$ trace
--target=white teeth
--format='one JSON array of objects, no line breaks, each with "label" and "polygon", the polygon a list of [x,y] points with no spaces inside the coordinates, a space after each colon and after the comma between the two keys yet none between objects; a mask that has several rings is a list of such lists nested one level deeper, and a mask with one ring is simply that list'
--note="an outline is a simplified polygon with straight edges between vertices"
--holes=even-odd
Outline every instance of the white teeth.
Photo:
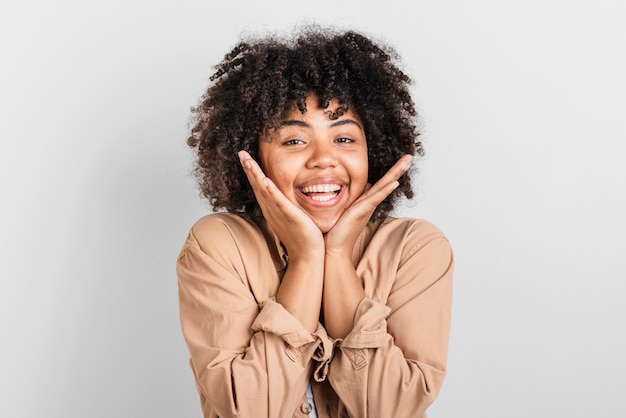
[{"label": "white teeth", "polygon": [[316,201],[323,202],[327,201],[335,197],[335,194],[326,194],[324,195],[316,195],[310,196],[311,199]]},{"label": "white teeth", "polygon": [[317,184],[315,185],[307,186],[302,188],[301,191],[306,194],[311,193],[323,193],[338,192],[341,188],[341,186],[336,184]]}]

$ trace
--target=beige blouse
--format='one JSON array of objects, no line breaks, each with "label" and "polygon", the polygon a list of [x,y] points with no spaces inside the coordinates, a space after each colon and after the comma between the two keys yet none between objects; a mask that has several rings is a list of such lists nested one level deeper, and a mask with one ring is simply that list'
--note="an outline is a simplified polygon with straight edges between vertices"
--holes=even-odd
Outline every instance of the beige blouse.
[{"label": "beige blouse", "polygon": [[441,231],[427,221],[405,218],[386,218],[383,222],[370,223],[361,235],[353,252],[353,260],[358,276],[362,279],[366,296],[358,306],[352,331],[343,339],[331,340],[321,324],[313,335],[274,299],[288,262],[287,254],[265,222],[259,225],[236,214],[218,213],[203,217],[192,228],[177,261],[181,325],[205,418],[222,417],[308,417],[311,406],[306,400],[305,391],[309,382],[312,386],[318,417],[391,418],[411,417],[426,418],[425,411],[439,393],[445,374],[451,307],[453,256],[449,242]]}]

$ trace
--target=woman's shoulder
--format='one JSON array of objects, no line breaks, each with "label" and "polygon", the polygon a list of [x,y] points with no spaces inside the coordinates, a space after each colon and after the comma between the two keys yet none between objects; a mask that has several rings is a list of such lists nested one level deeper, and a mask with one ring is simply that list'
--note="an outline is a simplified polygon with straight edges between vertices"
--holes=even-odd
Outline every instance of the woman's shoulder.
[{"label": "woman's shoulder", "polygon": [[376,235],[381,234],[397,237],[395,238],[403,237],[412,241],[419,241],[440,238],[448,239],[445,234],[439,227],[428,220],[423,218],[397,217],[387,216],[380,224],[376,231]]},{"label": "woman's shoulder", "polygon": [[[273,236],[269,235],[264,224],[256,221],[248,215],[235,213],[219,212],[204,216],[196,221],[191,228],[178,260],[189,259],[193,260],[199,258],[204,259],[208,256],[215,262],[223,266],[232,266],[240,272],[246,270],[258,272],[273,272],[285,268],[285,262],[281,257],[281,253],[272,240]],[[241,277],[246,276],[242,272]]]},{"label": "woman's shoulder", "polygon": [[218,212],[203,216],[194,223],[191,228],[189,234],[189,238],[199,243],[201,247],[212,246],[219,244],[225,245],[228,241],[238,241],[248,239],[253,236],[260,234],[258,227],[247,215],[225,212]]},{"label": "woman's shoulder", "polygon": [[245,227],[251,224],[252,221],[246,216],[242,214],[227,212],[217,212],[205,215],[204,215],[195,222],[192,227],[192,231],[199,231],[221,229],[231,227]]},{"label": "woman's shoulder", "polygon": [[395,256],[401,265],[408,262],[428,265],[428,268],[438,271],[447,271],[453,262],[453,249],[446,235],[438,226],[426,219],[420,218],[400,218],[388,217],[382,221],[372,242],[376,241],[379,252],[387,254],[392,260]]}]

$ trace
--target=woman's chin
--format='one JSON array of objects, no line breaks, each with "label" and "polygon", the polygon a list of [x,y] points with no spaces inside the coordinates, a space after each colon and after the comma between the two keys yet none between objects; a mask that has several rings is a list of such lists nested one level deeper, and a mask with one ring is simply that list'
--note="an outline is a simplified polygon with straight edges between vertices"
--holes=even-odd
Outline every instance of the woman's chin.
[{"label": "woman's chin", "polygon": [[330,219],[313,219],[314,222],[323,234],[325,234],[331,230],[334,227],[338,220],[338,218],[332,218]]}]

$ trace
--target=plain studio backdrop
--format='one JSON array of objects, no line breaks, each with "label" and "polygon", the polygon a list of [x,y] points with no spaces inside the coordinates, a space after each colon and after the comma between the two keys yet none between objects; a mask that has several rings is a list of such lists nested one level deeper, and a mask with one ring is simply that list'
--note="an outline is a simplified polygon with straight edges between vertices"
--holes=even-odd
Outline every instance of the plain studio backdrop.
[{"label": "plain studio backdrop", "polygon": [[191,155],[185,144],[190,110],[206,87],[212,68],[237,41],[240,34],[288,29],[305,19],[361,30],[392,43],[402,55],[422,118],[426,157],[420,165],[419,194],[397,214],[430,219],[449,235],[457,257],[448,375],[440,396],[429,411],[432,418],[625,417],[626,353],[626,243],[626,56],[624,51],[626,7],[622,1],[539,0],[271,2],[129,1],[3,1],[0,6],[0,260],[0,417],[164,417],[200,417],[199,403],[179,326],[175,261],[191,223],[210,211],[190,177]]}]

